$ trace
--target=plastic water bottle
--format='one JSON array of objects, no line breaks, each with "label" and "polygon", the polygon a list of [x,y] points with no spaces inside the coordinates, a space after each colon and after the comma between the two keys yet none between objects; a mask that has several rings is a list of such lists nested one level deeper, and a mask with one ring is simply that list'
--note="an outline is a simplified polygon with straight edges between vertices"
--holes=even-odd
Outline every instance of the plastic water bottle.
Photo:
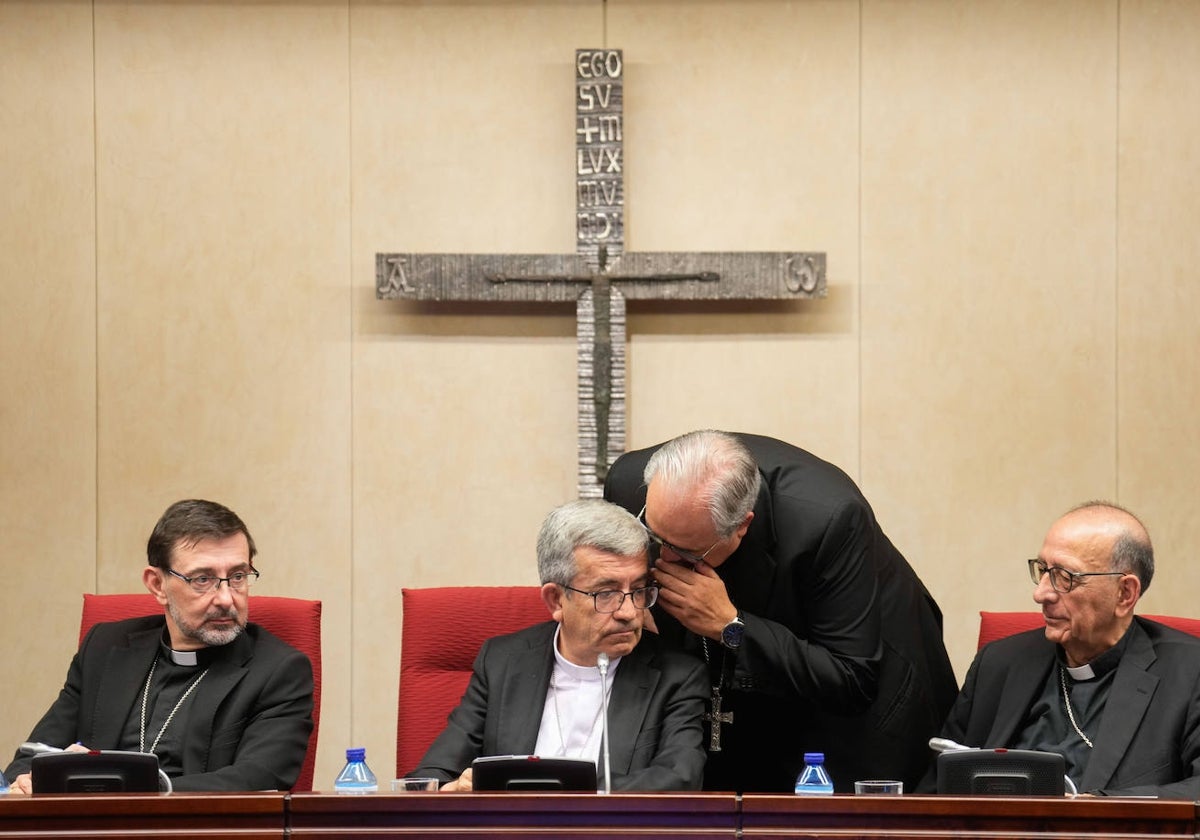
[{"label": "plastic water bottle", "polygon": [[365,748],[351,748],[346,750],[347,763],[338,775],[334,783],[334,789],[336,793],[359,794],[375,793],[378,789],[377,778],[365,762]]},{"label": "plastic water bottle", "polygon": [[823,764],[824,760],[824,753],[804,753],[805,766],[797,778],[794,791],[796,795],[815,796],[828,796],[834,793],[833,783]]}]

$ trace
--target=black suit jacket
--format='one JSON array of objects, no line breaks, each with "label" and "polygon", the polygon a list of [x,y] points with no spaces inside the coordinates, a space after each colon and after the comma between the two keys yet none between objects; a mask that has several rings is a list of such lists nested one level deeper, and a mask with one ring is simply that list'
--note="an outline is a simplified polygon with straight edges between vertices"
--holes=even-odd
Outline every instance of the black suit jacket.
[{"label": "black suit jacket", "polygon": [[[1081,791],[1133,795],[1154,795],[1164,798],[1200,799],[1200,639],[1146,619],[1134,617],[1097,733],[1090,733],[1095,746],[1079,786]],[[964,745],[984,748],[1011,747],[1056,662],[1056,645],[1046,639],[1043,628],[995,641],[976,654],[960,693],[941,734]],[[935,775],[932,771],[920,787],[926,791],[936,790]]]},{"label": "black suit jacket", "polygon": [[[172,779],[174,790],[231,791],[288,790],[298,778],[312,727],[312,667],[307,657],[258,626],[250,623],[235,641],[225,646],[190,698],[182,761],[184,774]],[[29,740],[61,747],[77,742],[93,749],[117,749],[124,724],[140,695],[163,633],[164,615],[97,624],[89,631],[73,659],[61,694],[31,732]],[[10,779],[28,771],[31,758],[18,755],[4,773]]]},{"label": "black suit jacket", "polygon": [[[957,693],[957,684],[942,639],[941,612],[911,567],[885,536],[860,490],[840,469],[799,448],[767,437],[737,434],[755,457],[764,478],[753,521],[738,550],[716,570],[747,625],[724,706],[734,711],[734,722],[722,729],[722,752],[709,754],[705,789],[789,793],[803,764],[803,752],[822,751],[837,791],[852,791],[856,779],[895,778],[915,786],[928,765],[928,738],[935,734]],[[604,496],[636,514],[645,503],[644,467],[657,446],[622,455],[609,473]],[[658,607],[653,608],[661,634],[673,645],[695,650],[700,641]]]},{"label": "black suit jacket", "polygon": [[[614,675],[609,706],[610,764],[613,790],[699,790],[705,757],[701,744],[701,716],[707,691],[702,662],[677,652],[660,650],[657,638],[646,633],[631,653],[621,658]],[[485,641],[474,663],[472,676],[461,702],[449,716],[448,723],[411,775],[436,777],[444,782],[456,779],[476,757],[494,755],[525,755],[534,753],[554,662],[553,639],[557,624],[553,621]]]}]

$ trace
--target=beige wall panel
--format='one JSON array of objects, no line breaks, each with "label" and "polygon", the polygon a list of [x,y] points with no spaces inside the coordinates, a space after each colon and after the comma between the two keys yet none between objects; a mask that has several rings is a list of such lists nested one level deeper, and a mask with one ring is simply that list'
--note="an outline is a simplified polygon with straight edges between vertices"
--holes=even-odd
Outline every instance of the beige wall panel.
[{"label": "beige wall panel", "polygon": [[4,686],[4,714],[0,721],[0,768],[60,689],[78,632],[82,590],[94,588],[96,507],[95,326],[95,258],[91,16],[89,6],[79,3],[0,3],[0,221],[0,473],[0,533],[4,533],[0,606],[9,640],[0,663],[0,686]]},{"label": "beige wall panel", "polygon": [[574,49],[601,43],[600,3],[366,4],[352,8],[355,326],[355,524],[354,703],[351,732],[355,743],[367,746],[376,773],[390,773],[394,765],[402,587],[537,583],[533,542],[542,519],[553,506],[576,496],[575,351],[573,306],[422,305],[374,300],[374,254],[379,251],[572,253],[574,246]]},{"label": "beige wall panel", "polygon": [[570,253],[574,244],[573,50],[586,46],[625,50],[626,238],[630,250],[817,250],[829,254],[829,298],[792,304],[631,304],[629,445],[644,446],[700,425],[757,431],[791,440],[838,464],[860,481],[886,529],[939,598],[960,679],[973,652],[978,610],[1033,608],[1022,565],[1059,511],[1087,497],[1116,497],[1148,520],[1164,569],[1143,610],[1194,614],[1200,523],[1191,508],[1197,463],[1196,240],[1200,155],[1195,148],[1200,6],[1184,0],[734,2],[623,0],[579,2],[98,2],[0,2],[0,388],[0,510],[4,510],[3,607],[34,639],[0,661],[0,683],[28,687],[11,698],[0,742],[18,743],[58,689],[75,639],[81,591],[136,591],[149,528],[171,500],[196,494],[224,501],[245,517],[261,548],[260,592],[324,600],[325,692],[317,787],[329,788],[347,746],[363,745],[382,780],[393,770],[402,586],[535,583],[534,537],[546,511],[576,494],[574,310],[568,305],[414,305],[373,299],[376,251]]},{"label": "beige wall panel", "polygon": [[261,548],[259,593],[323,599],[325,672],[318,781],[337,773],[332,753],[349,735],[350,635],[350,351],[347,13],[344,4],[101,3],[96,6],[98,162],[99,414],[99,587],[106,592],[138,590],[146,537],[161,512],[175,499],[197,496],[225,502],[244,518]]},{"label": "beige wall panel", "polygon": [[1114,295],[1116,8],[1112,2],[865,3],[863,27],[863,485],[887,531],[925,580],[946,613],[946,638],[960,680],[974,652],[979,609],[1034,609],[1023,560],[1036,554],[1049,523],[1066,507],[1088,498],[1113,496],[1115,489]]},{"label": "beige wall panel", "polygon": [[1121,28],[1120,144],[1121,148],[1118,328],[1119,445],[1118,452],[1119,499],[1145,520],[1155,544],[1160,576],[1139,608],[1146,612],[1200,616],[1195,594],[1200,590],[1200,519],[1196,504],[1200,470],[1200,341],[1200,236],[1196,235],[1200,211],[1200,109],[1200,4],[1179,0],[1175,2],[1123,2]]},{"label": "beige wall panel", "polygon": [[858,474],[857,298],[858,268],[858,7],[849,3],[693,3],[628,1],[609,3],[608,45],[626,50],[627,233],[630,250],[814,250],[828,253],[829,298],[818,301],[747,304],[699,304],[633,303],[630,308],[630,448],[648,445],[694,428],[716,427],[775,435],[804,447]]}]

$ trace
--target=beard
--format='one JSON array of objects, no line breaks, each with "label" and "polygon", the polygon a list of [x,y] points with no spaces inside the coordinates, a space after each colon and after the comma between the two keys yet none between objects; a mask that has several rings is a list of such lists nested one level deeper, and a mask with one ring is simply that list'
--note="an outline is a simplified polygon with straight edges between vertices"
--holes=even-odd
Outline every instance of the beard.
[{"label": "beard", "polygon": [[[244,631],[245,619],[239,616],[237,608],[232,606],[227,609],[215,608],[205,613],[203,621],[198,625],[192,624],[185,618],[172,600],[168,599],[167,609],[178,629],[184,636],[209,647],[220,646],[231,643]],[[203,623],[215,619],[232,619],[235,623],[231,628],[223,630],[210,628]]]}]

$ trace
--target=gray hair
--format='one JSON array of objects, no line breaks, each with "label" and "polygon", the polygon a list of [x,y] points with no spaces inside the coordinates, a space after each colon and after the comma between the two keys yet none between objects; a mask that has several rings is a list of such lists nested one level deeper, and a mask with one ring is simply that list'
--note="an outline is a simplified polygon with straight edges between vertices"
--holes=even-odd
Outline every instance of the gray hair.
[{"label": "gray hair", "polygon": [[701,430],[691,432],[671,440],[652,454],[644,470],[643,479],[647,485],[657,476],[670,488],[693,494],[707,507],[716,532],[723,538],[732,535],[755,505],[761,484],[761,477],[756,460],[742,442],[732,434],[713,430]]},{"label": "gray hair", "polygon": [[1115,503],[1104,501],[1089,501],[1073,508],[1069,513],[1085,511],[1105,512],[1120,515],[1112,518],[1128,519],[1120,524],[1121,530],[1114,542],[1111,550],[1109,567],[1112,571],[1131,572],[1139,578],[1143,596],[1148,589],[1155,571],[1153,548],[1147,528],[1137,516],[1127,509]]},{"label": "gray hair", "polygon": [[607,553],[625,557],[641,555],[648,559],[649,540],[646,531],[634,516],[620,506],[598,499],[584,499],[566,503],[551,511],[542,524],[537,541],[538,572],[542,583],[569,585],[577,573],[575,549],[586,546]]}]

